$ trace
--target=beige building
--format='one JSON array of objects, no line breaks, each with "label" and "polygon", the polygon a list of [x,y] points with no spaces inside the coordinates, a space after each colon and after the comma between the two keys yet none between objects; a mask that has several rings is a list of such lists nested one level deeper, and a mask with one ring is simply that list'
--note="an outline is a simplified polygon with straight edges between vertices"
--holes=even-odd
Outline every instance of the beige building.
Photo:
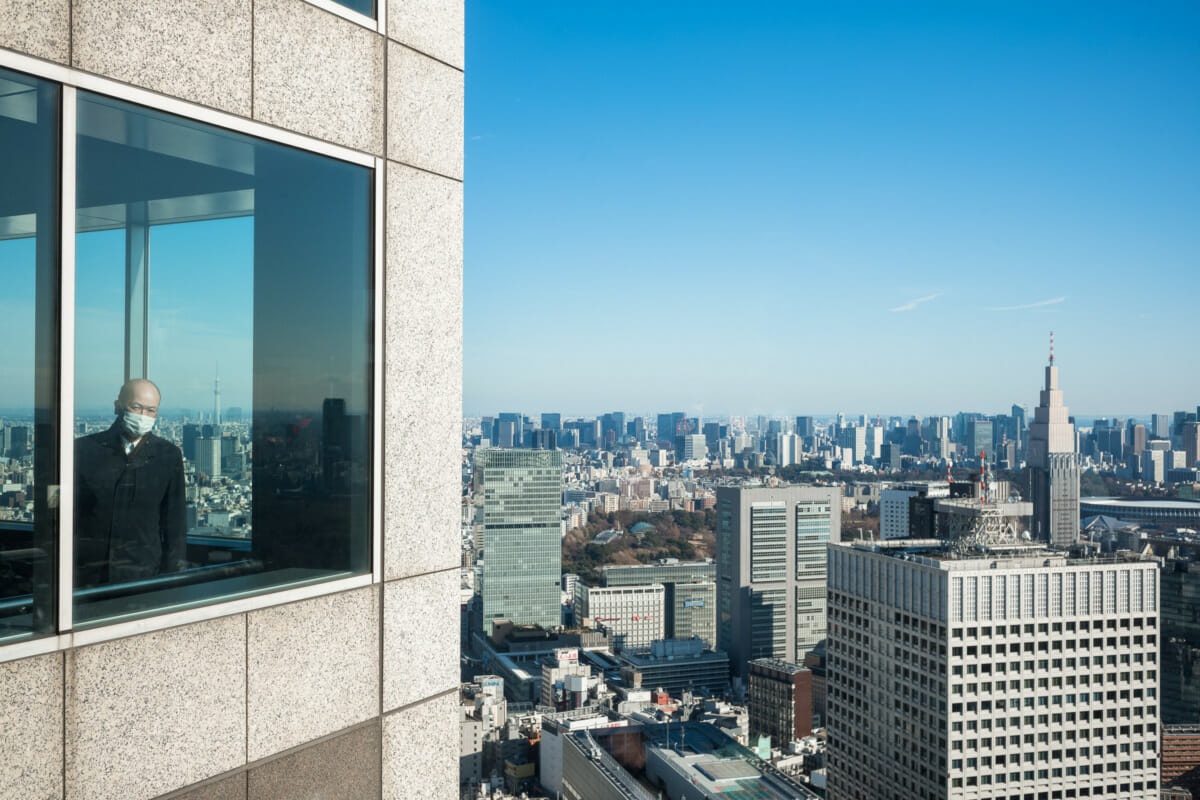
[{"label": "beige building", "polygon": [[[186,0],[0,1],[0,147],[5,148],[0,248],[36,298],[24,326],[5,341],[37,366],[6,380],[25,387],[37,441],[31,457],[34,521],[3,525],[0,535],[0,799],[175,800],[321,797],[458,798],[459,465],[461,420],[464,13],[462,0]],[[253,468],[195,491],[193,467],[145,466],[135,444],[127,469],[157,470],[165,488],[103,508],[84,468],[122,435],[109,410],[122,380],[142,376],[159,384],[161,404],[117,398],[119,414],[156,415],[160,464],[171,460],[182,422],[217,421],[245,436]],[[233,496],[244,499],[247,535],[242,543],[184,535],[173,521],[184,503]],[[150,538],[116,542],[135,526],[142,519]],[[101,448],[95,458],[73,440],[77,431]],[[107,548],[93,533],[112,524]]]}]

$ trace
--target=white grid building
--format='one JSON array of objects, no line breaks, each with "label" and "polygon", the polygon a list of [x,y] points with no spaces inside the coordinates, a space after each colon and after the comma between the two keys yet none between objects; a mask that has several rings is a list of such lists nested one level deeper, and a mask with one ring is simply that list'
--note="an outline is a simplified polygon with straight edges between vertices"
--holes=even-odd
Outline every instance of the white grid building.
[{"label": "white grid building", "polygon": [[1110,559],[1070,559],[1064,553],[1026,545],[972,557],[955,556],[940,539],[830,546],[828,668],[829,800],[1065,800],[1069,798],[1158,798],[1158,574],[1153,561]]},{"label": "white grid building", "polygon": [[577,582],[574,609],[576,618],[588,627],[603,628],[612,638],[614,647],[619,650],[649,646],[654,641],[662,640],[665,636],[665,589],[661,583],[640,586],[592,587]]}]

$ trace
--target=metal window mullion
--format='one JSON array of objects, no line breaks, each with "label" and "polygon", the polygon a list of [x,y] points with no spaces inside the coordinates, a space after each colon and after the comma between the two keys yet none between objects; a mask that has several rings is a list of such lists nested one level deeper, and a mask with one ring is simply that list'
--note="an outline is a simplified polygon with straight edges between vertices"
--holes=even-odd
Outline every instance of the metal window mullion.
[{"label": "metal window mullion", "polygon": [[75,303],[76,158],[76,88],[65,84],[62,88],[61,138],[60,277],[60,337],[59,406],[59,474],[58,587],[58,630],[64,633],[73,628],[74,498]]},{"label": "metal window mullion", "polygon": [[148,204],[145,200],[125,205],[125,285],[126,289],[125,318],[125,380],[150,377],[148,359],[149,337],[149,280],[150,258],[150,232]]},{"label": "metal window mullion", "polygon": [[386,218],[386,179],[385,160],[379,157],[375,160],[372,220],[372,232],[374,257],[372,267],[373,335],[372,432],[372,469],[373,487],[371,500],[372,508],[371,543],[373,580],[378,583],[384,579],[382,555],[383,525],[383,474],[384,378],[384,314],[385,266],[386,262],[384,238]]}]

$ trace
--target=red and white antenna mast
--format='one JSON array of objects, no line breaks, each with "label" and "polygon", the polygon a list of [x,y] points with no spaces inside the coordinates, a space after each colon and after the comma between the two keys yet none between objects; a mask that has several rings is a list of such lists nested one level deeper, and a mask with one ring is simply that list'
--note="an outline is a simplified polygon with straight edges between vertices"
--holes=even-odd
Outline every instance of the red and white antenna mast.
[{"label": "red and white antenna mast", "polygon": [[980,501],[981,505],[987,503],[987,485],[985,467],[986,463],[985,459],[986,457],[984,449],[981,448],[980,457]]}]

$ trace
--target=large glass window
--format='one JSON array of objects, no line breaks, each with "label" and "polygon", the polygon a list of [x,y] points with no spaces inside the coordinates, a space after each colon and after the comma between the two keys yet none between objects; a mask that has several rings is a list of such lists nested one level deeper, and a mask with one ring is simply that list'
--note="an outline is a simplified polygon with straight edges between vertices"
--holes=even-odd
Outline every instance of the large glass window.
[{"label": "large glass window", "polygon": [[0,643],[54,631],[58,470],[57,466],[59,237],[58,233],[60,94],[58,85],[0,69],[0,182],[0,344]]},{"label": "large glass window", "polygon": [[372,310],[372,170],[81,91],[77,107],[75,358],[75,624],[112,620],[358,573],[370,569]]}]

